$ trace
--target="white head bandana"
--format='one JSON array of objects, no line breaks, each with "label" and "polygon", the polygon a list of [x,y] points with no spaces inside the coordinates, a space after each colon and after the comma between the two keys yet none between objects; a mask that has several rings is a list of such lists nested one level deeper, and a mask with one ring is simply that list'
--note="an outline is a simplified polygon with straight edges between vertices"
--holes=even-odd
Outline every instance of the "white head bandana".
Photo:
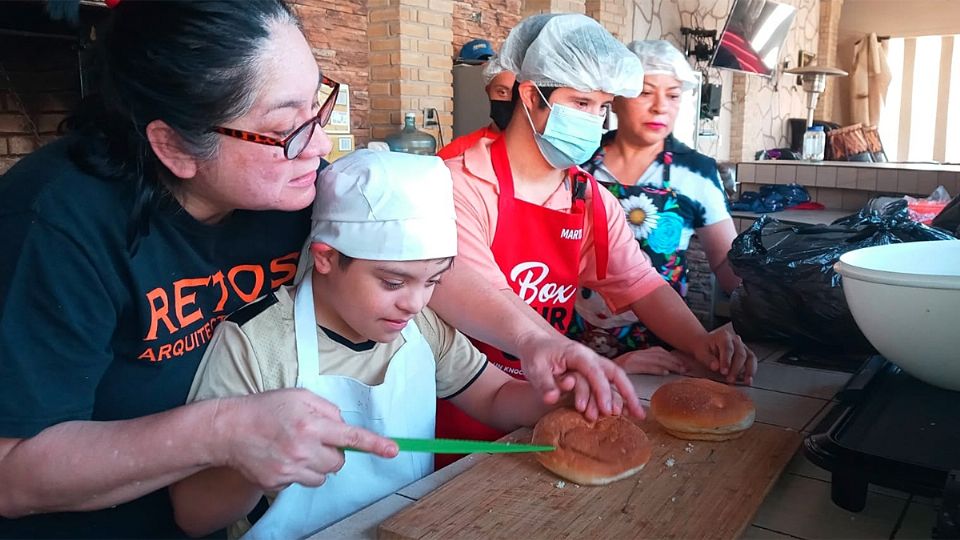
[{"label": "white head bandana", "polygon": [[352,258],[386,261],[402,261],[425,260],[455,256],[457,252],[456,216],[453,199],[452,179],[449,170],[438,157],[391,152],[379,152],[363,149],[342,157],[320,173],[317,182],[317,193],[313,208],[311,232],[302,252],[297,274],[297,282],[312,269],[313,260],[309,253],[310,243],[324,243]]}]

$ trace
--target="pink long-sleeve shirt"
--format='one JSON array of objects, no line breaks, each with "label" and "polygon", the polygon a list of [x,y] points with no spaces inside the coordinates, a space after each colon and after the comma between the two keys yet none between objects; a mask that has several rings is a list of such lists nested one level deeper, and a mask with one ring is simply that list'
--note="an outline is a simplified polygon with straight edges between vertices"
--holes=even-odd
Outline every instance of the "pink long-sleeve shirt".
[{"label": "pink long-sleeve shirt", "polygon": [[[458,249],[457,264],[467,264],[488,278],[494,286],[503,289],[510,288],[495,259],[491,249],[497,228],[499,187],[491,162],[490,149],[491,139],[481,139],[461,155],[445,161],[452,174],[458,231]],[[601,295],[613,313],[619,313],[657,288],[668,285],[652,266],[648,257],[643,253],[628,226],[623,209],[616,197],[604,189],[598,190],[606,212],[609,235],[609,259],[606,279],[598,280],[594,247],[592,199],[596,195],[588,185],[586,196],[586,215],[579,267],[580,286],[587,287]],[[541,206],[560,211],[571,211],[572,199],[569,182],[562,182]]]}]

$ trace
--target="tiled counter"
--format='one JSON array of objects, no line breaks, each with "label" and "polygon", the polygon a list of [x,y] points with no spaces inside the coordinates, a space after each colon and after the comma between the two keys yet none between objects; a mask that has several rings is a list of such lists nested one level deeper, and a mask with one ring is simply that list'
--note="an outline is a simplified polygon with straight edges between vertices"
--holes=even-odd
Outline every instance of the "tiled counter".
[{"label": "tiled counter", "polygon": [[740,193],[747,191],[757,191],[761,185],[799,183],[809,191],[812,199],[831,209],[856,211],[873,197],[909,195],[919,197],[929,196],[939,185],[943,185],[952,197],[960,193],[960,166],[923,164],[889,163],[824,162],[816,163],[792,161],[756,161],[739,163],[736,167]]},{"label": "tiled counter", "polygon": [[[855,212],[850,210],[841,210],[828,208],[821,210],[797,210],[789,209],[767,214],[771,217],[783,222],[802,224],[828,224],[839,218],[847,216]],[[744,211],[731,211],[731,215],[738,234],[749,227],[753,222],[763,214]]]}]

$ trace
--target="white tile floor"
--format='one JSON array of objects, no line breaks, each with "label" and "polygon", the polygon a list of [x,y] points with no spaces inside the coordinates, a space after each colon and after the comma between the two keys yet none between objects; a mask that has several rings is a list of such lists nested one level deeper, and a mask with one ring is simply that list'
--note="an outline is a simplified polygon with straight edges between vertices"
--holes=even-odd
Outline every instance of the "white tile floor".
[{"label": "white tile floor", "polygon": [[[830,495],[830,472],[820,468],[805,458],[801,449],[790,463],[778,482],[764,501],[743,538],[851,539],[855,538],[900,539],[930,538],[936,519],[937,501],[874,485],[869,485],[866,506],[860,513],[849,512],[833,504]],[[766,409],[766,419],[789,423],[790,427],[800,424],[804,433],[813,430],[835,403],[828,400],[849,380],[849,374],[774,363],[775,355],[761,364],[751,395],[759,390],[757,401],[758,414]],[[822,407],[811,416],[808,408],[793,400],[771,400],[765,393],[771,391],[821,401]]]},{"label": "white tile floor", "polygon": [[779,538],[778,533],[805,539],[834,538],[930,538],[936,521],[937,500],[914,496],[904,492],[869,484],[866,507],[861,513],[849,512],[833,504],[830,498],[830,473],[809,462],[799,451],[758,511],[753,524],[761,530],[747,532],[743,538]]},{"label": "white tile floor", "polygon": [[908,508],[903,520],[899,527],[893,534],[893,538],[900,539],[925,539],[931,537],[931,529],[936,520],[936,514],[937,510],[935,506],[912,502]]},{"label": "white tile floor", "polygon": [[851,513],[833,504],[830,498],[830,483],[792,474],[785,474],[778,482],[759,509],[753,524],[768,530],[804,539],[835,538],[888,538],[908,505],[906,500],[868,492],[866,508],[860,513]]}]

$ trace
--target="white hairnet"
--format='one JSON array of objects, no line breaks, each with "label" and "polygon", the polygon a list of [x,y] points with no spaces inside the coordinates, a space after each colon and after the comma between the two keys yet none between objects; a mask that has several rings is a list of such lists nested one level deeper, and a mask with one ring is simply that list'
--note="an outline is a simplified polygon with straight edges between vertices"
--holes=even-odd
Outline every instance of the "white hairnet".
[{"label": "white hairnet", "polygon": [[643,68],[637,57],[618,41],[595,20],[580,14],[545,14],[533,16],[523,20],[510,33],[501,50],[501,61],[504,68],[515,73],[518,81],[531,81],[543,87],[568,87],[583,91],[604,91],[618,96],[635,97],[642,91]]},{"label": "white hairnet", "polygon": [[645,41],[634,41],[627,45],[628,49],[634,53],[640,60],[645,74],[650,75],[664,74],[673,76],[681,82],[683,91],[695,88],[699,81],[694,71],[690,66],[685,56],[671,42],[664,40],[647,40]]},{"label": "white hairnet", "polygon": [[482,71],[484,86],[488,86],[495,77],[507,70],[504,68],[499,56],[496,56],[489,59],[486,63]]}]

